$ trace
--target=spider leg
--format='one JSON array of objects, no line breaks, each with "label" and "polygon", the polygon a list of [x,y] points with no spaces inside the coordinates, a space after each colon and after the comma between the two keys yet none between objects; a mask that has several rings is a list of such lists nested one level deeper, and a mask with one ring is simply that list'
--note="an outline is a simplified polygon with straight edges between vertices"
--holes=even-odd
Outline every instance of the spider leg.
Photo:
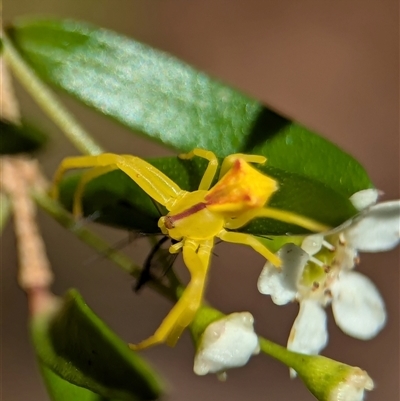
[{"label": "spider leg", "polygon": [[196,241],[186,240],[183,249],[183,256],[185,263],[189,270],[191,275],[191,279],[188,285],[183,291],[181,297],[152,336],[136,345],[129,344],[130,348],[136,350],[147,348],[160,343],[165,342],[170,346],[174,346],[184,330],[192,321],[202,301],[209,264],[212,246],[212,240],[205,241],[199,245]]},{"label": "spider leg", "polygon": [[73,215],[76,219],[81,218],[83,215],[82,201],[84,190],[88,182],[100,176],[116,169],[117,168],[114,164],[109,166],[99,167],[94,167],[89,170],[84,172],[78,184],[74,194],[73,205],[73,212],[72,210]]},{"label": "spider leg", "polygon": [[100,175],[95,170],[101,168],[101,173],[119,169],[125,173],[134,181],[151,197],[156,201],[164,206],[169,210],[173,205],[177,199],[185,193],[172,180],[152,165],[137,157],[129,155],[119,155],[106,153],[95,156],[80,156],[67,158],[63,160],[55,174],[51,191],[51,196],[58,199],[58,185],[66,171],[71,169],[90,168],[94,168],[93,173],[88,172],[86,177],[83,177],[84,181],[79,190],[82,192],[85,185],[92,179]]},{"label": "spider leg", "polygon": [[280,258],[268,249],[252,235],[250,234],[234,232],[229,232],[225,230],[221,230],[217,237],[227,242],[242,244],[252,247],[255,251],[259,253],[272,263],[274,266],[279,267],[281,266],[281,262]]},{"label": "spider leg", "polygon": [[196,156],[203,158],[209,161],[208,165],[204,173],[198,188],[200,190],[208,190],[210,187],[215,176],[218,166],[218,160],[213,152],[197,148],[186,154],[179,154],[179,158],[186,160],[190,159]]},{"label": "spider leg", "polygon": [[268,207],[263,208],[250,210],[234,218],[227,220],[224,226],[229,229],[237,229],[243,226],[255,218],[260,217],[270,218],[284,222],[297,225],[311,231],[315,232],[319,232],[328,231],[330,227],[318,222],[314,220],[298,214],[291,212]]}]

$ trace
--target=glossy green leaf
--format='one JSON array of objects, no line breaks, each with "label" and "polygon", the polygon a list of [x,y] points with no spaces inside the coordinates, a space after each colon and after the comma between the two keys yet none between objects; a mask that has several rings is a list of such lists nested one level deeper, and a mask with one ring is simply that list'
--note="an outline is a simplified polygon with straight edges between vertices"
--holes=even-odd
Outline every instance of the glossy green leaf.
[{"label": "glossy green leaf", "polygon": [[65,91],[91,107],[132,129],[177,150],[187,151],[197,147],[212,150],[220,157],[237,152],[255,152],[268,156],[270,166],[319,181],[348,197],[358,191],[372,186],[366,172],[358,162],[328,141],[268,109],[258,102],[192,68],[186,64],[167,54],[110,31],[84,23],[68,20],[39,20],[26,19],[15,22],[9,33],[20,52],[44,80]]},{"label": "glossy green leaf", "polygon": [[19,125],[11,123],[5,120],[0,120],[0,154],[30,153],[39,149],[47,142],[47,138],[45,134],[30,123],[23,122]]},{"label": "glossy green leaf", "polygon": [[70,290],[61,302],[60,306],[53,312],[34,317],[31,324],[34,347],[41,363],[65,380],[73,384],[90,390],[105,398],[126,401],[151,400],[157,399],[161,393],[161,385],[154,371],[114,333],[94,314],[75,290]]},{"label": "glossy green leaf", "polygon": [[[157,222],[160,216],[159,210],[148,196],[126,175],[120,171],[113,171],[90,182],[86,187],[83,204],[86,216],[94,214],[100,222],[148,233],[159,232]],[[346,197],[317,181],[292,173],[268,166],[257,166],[260,170],[278,180],[280,188],[273,196],[268,204],[272,207],[295,212],[304,215],[331,226],[337,226],[358,212]],[[191,191],[197,189],[206,165],[204,160],[198,160],[184,161],[174,157],[148,160],[156,167],[177,183],[183,189]],[[297,234],[306,233],[304,229],[269,219],[256,219],[248,225],[242,231],[260,235],[285,235],[289,233]],[[81,174],[74,174],[63,181],[61,188],[61,201],[67,209],[72,210],[73,195]]]},{"label": "glossy green leaf", "polygon": [[49,395],[52,401],[72,401],[70,400],[79,401],[118,401],[103,397],[98,394],[92,392],[82,387],[77,386],[63,379],[46,366],[39,362],[39,367],[47,389]]}]

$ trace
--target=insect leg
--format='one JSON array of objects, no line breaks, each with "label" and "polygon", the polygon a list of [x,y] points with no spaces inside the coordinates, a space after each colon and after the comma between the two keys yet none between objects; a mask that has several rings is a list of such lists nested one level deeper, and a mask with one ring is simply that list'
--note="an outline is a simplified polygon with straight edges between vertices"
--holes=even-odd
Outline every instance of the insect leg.
[{"label": "insect leg", "polygon": [[168,256],[174,258],[171,264],[167,267],[170,268],[177,254],[170,254],[166,249],[162,249],[163,244],[171,238],[164,236],[153,246],[150,252],[145,261],[142,270],[133,291],[138,292],[143,286],[143,285],[152,279],[151,271],[154,266],[154,259],[157,254],[162,251],[168,252]]}]

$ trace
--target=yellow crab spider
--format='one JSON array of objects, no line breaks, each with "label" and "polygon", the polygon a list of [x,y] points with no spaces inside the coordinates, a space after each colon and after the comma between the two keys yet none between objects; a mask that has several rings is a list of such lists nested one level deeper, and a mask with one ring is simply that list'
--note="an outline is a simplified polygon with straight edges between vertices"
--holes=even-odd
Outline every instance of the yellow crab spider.
[{"label": "yellow crab spider", "polygon": [[178,242],[168,248],[172,254],[182,250],[184,261],[191,275],[190,281],[180,298],[152,336],[136,345],[130,344],[131,349],[141,349],[165,342],[170,346],[174,346],[184,329],[191,323],[202,301],[210,259],[215,237],[228,242],[248,245],[267,259],[278,268],[281,264],[281,260],[253,236],[249,234],[230,231],[241,227],[256,217],[266,217],[297,225],[316,232],[325,231],[328,227],[305,217],[286,211],[270,208],[265,206],[273,193],[278,189],[277,181],[255,169],[249,163],[264,164],[267,158],[259,155],[233,154],[225,158],[222,164],[218,183],[210,188],[218,167],[218,160],[213,152],[200,149],[195,149],[189,153],[180,155],[180,159],[190,159],[196,156],[208,160],[208,165],[197,190],[192,192],[185,191],[164,174],[146,161],[131,155],[119,155],[107,153],[96,156],[69,157],[63,160],[55,175],[51,193],[53,198],[58,198],[58,185],[66,169],[89,168],[83,175],[74,194],[73,213],[76,218],[82,215],[82,197],[84,188],[89,181],[107,172],[117,169],[122,170],[150,196],[168,210],[168,214],[159,219],[158,225],[163,233]]}]

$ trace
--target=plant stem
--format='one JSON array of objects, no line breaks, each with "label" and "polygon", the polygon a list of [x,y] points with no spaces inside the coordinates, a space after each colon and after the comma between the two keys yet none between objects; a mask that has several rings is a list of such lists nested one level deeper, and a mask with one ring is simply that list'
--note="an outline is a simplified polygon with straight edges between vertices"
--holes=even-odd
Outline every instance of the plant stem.
[{"label": "plant stem", "polygon": [[77,121],[65,108],[52,92],[38,77],[35,73],[21,57],[9,38],[5,34],[2,39],[4,46],[4,55],[7,62],[14,74],[27,91],[55,124],[60,128],[75,147],[81,152],[85,154],[94,155],[105,152],[102,148],[80,125]]},{"label": "plant stem", "polygon": [[[114,249],[105,241],[97,235],[74,220],[67,211],[60,206],[57,202],[53,200],[46,194],[41,191],[33,191],[32,196],[40,207],[62,225],[84,242],[93,248],[108,259],[115,263],[126,272],[135,277],[138,278],[141,272],[141,268],[125,255],[122,253]],[[176,291],[168,287],[157,281],[151,281],[148,285],[168,299],[175,302],[177,300]]]},{"label": "plant stem", "polygon": [[264,338],[260,336],[259,341],[260,347],[263,352],[284,364],[289,367],[292,367],[298,362],[299,356],[298,354],[288,350],[284,347]]}]

